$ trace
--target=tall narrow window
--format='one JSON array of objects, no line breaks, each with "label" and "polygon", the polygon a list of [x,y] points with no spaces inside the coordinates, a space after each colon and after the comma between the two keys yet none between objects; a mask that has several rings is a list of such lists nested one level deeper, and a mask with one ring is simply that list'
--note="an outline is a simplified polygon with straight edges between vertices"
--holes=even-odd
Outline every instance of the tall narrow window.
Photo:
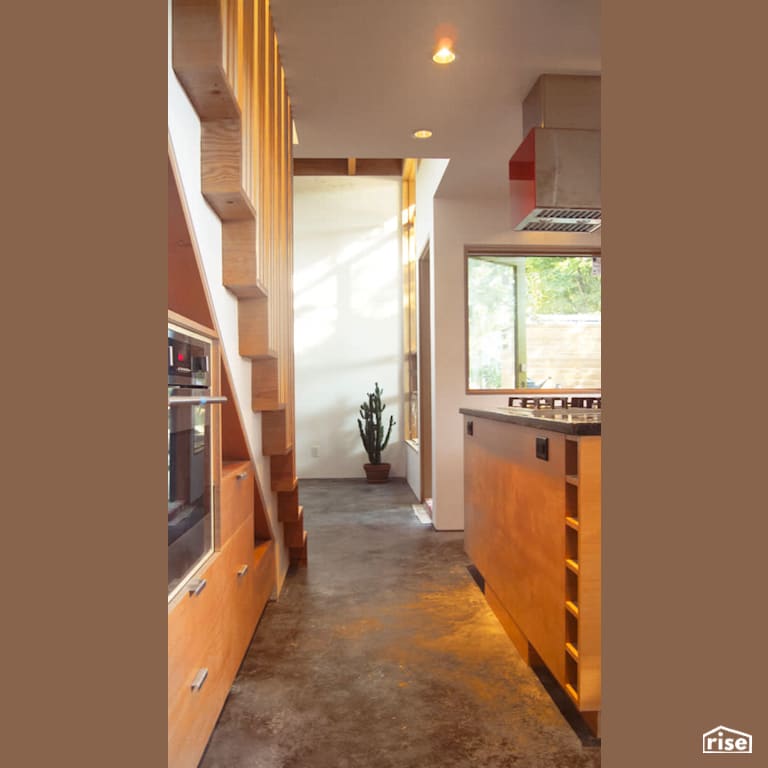
[{"label": "tall narrow window", "polygon": [[499,255],[469,254],[467,260],[467,332],[468,391],[512,391],[528,389],[557,390],[594,390],[601,388],[601,279],[596,258],[590,255],[567,256]]},{"label": "tall narrow window", "polygon": [[415,183],[416,161],[412,159],[405,159],[403,171],[402,195],[403,266],[404,348],[403,373],[404,417],[405,424],[404,435],[405,440],[416,440],[419,436],[418,350],[417,337],[418,333],[417,318],[417,263],[414,226],[415,216]]}]

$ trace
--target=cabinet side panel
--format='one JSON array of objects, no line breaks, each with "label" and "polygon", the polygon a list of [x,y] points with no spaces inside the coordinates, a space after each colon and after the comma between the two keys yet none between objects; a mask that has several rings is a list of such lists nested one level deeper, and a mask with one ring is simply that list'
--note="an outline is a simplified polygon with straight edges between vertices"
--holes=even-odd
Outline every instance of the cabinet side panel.
[{"label": "cabinet side panel", "polygon": [[[565,546],[564,519],[564,437],[560,434],[479,418],[472,418],[474,435],[464,437],[465,481],[465,549],[515,623],[525,635],[555,677],[562,683],[565,676],[563,646],[565,627],[565,583],[563,566]],[[536,458],[536,436],[549,439],[549,461]]]}]

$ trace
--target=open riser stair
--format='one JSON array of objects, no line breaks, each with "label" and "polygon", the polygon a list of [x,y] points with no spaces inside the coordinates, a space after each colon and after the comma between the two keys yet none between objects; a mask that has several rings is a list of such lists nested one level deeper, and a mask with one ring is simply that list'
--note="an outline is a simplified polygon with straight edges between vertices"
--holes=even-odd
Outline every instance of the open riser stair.
[{"label": "open riser stair", "polygon": [[[262,414],[262,451],[270,457],[271,487],[281,509],[288,503],[280,497],[296,485],[294,447],[295,421],[294,408],[292,198],[292,131],[291,108],[268,0],[173,0],[173,67],[202,122],[201,143],[202,194],[222,221],[222,277],[224,285],[238,298],[239,354],[251,360],[251,409]],[[296,496],[293,522],[282,532],[293,563],[306,562],[306,538]]]}]

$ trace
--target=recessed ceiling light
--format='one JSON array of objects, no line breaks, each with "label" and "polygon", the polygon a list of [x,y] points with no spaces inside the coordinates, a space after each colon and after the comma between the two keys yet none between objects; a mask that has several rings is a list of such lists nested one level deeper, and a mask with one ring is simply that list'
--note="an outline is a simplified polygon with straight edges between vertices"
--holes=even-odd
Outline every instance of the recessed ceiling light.
[{"label": "recessed ceiling light", "polygon": [[419,139],[426,139],[432,137],[432,131],[424,129],[414,131],[413,136]]},{"label": "recessed ceiling light", "polygon": [[441,64],[447,64],[453,62],[456,58],[455,54],[448,45],[443,45],[437,49],[432,58],[434,62]]}]

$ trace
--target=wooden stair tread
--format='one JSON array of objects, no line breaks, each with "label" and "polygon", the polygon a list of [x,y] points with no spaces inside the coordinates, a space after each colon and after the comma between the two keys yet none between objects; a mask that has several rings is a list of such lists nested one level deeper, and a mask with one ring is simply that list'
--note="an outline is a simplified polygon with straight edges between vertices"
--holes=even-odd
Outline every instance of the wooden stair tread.
[{"label": "wooden stair tread", "polygon": [[239,299],[267,298],[268,294],[267,288],[260,282],[250,283],[239,283],[223,281],[224,287]]},{"label": "wooden stair tread", "polygon": [[273,491],[278,492],[283,492],[292,490],[298,480],[294,477],[293,479],[280,479],[282,478],[273,479],[271,486]]},{"label": "wooden stair tread", "polygon": [[298,494],[296,489],[285,491],[278,492],[278,520],[281,522],[294,522],[300,518],[302,508],[298,503]]},{"label": "wooden stair tread", "polygon": [[306,530],[304,530],[302,538],[302,547],[289,547],[290,564],[294,565],[306,565],[308,560],[308,535]]},{"label": "wooden stair tread", "polygon": [[288,521],[284,523],[284,536],[286,544],[290,549],[294,549],[303,547],[306,540],[306,531],[303,526],[303,509],[301,509],[299,516],[295,521]]}]

